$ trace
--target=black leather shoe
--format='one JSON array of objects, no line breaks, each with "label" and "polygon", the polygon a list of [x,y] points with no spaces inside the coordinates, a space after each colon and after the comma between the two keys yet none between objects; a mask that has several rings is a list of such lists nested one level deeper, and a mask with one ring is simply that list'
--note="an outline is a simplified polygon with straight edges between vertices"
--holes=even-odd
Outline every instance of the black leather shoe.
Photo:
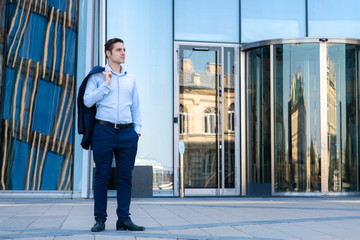
[{"label": "black leather shoe", "polygon": [[144,231],[145,229],[145,227],[136,225],[130,220],[127,221],[123,222],[121,222],[117,221],[116,225],[116,229],[118,230],[122,230],[139,231]]},{"label": "black leather shoe", "polygon": [[96,222],[94,226],[91,228],[91,232],[99,232],[105,230],[105,223],[103,222],[97,221],[99,222]]}]

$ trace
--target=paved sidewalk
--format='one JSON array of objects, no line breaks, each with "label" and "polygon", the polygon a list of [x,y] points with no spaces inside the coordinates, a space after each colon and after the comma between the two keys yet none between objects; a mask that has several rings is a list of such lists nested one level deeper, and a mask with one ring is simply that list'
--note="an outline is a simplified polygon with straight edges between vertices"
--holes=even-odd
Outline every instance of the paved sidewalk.
[{"label": "paved sidewalk", "polygon": [[360,197],[296,198],[247,198],[239,197],[237,198],[167,198],[133,199],[131,209],[133,221],[137,224],[146,226],[147,230],[143,232],[115,231],[116,213],[116,198],[109,199],[108,208],[108,219],[106,227],[106,231],[95,234],[89,231],[94,223],[93,216],[93,201],[88,199],[84,200],[24,199],[0,199],[0,239],[87,239],[110,239],[139,240],[162,239],[240,239],[327,239],[360,239]]}]

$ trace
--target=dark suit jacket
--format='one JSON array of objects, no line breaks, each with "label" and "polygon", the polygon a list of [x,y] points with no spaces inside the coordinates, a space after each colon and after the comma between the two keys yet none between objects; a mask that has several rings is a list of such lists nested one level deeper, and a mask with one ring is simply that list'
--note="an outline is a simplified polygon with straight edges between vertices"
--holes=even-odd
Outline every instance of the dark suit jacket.
[{"label": "dark suit jacket", "polygon": [[85,149],[89,149],[89,148],[91,144],[91,139],[93,131],[93,129],[95,121],[96,109],[96,105],[95,105],[90,108],[89,108],[84,105],[84,101],[83,99],[88,79],[92,74],[101,72],[105,71],[105,68],[100,66],[95,66],[88,74],[84,79],[81,84],[79,90],[77,101],[78,109],[78,132],[79,134],[83,134],[83,137],[81,142],[81,146]]}]

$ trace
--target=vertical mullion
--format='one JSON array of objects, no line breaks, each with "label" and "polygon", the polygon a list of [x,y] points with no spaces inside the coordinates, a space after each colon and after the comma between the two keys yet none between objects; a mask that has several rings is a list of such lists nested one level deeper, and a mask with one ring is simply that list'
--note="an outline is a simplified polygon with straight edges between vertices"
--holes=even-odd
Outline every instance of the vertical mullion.
[{"label": "vertical mullion", "polygon": [[224,96],[225,95],[224,90],[224,61],[225,63],[224,58],[225,58],[224,53],[224,46],[223,48],[222,46],[220,55],[221,57],[220,62],[221,60],[221,66],[223,66],[223,68],[221,68],[221,79],[220,77],[221,85],[220,83],[221,87],[221,147],[222,145],[221,152],[221,170],[222,168],[221,177],[221,182],[222,194],[224,194],[225,186],[225,149],[224,132],[225,114],[225,109],[224,105],[225,101]]},{"label": "vertical mullion", "polygon": [[245,51],[241,51],[240,56],[241,58],[240,63],[241,61],[240,78],[240,84],[241,110],[241,125],[240,123],[241,131],[241,195],[245,196],[246,194],[246,158],[247,156],[246,133],[247,135],[246,128],[247,123],[246,118],[246,96],[247,98],[246,91],[246,77],[245,73],[246,69],[245,62],[246,55]]},{"label": "vertical mullion", "polygon": [[329,190],[328,187],[328,133],[327,104],[327,43],[321,42],[319,46],[320,68],[320,107],[321,105],[320,112],[320,117],[321,139],[321,195],[327,195]]},{"label": "vertical mullion", "polygon": [[270,119],[271,139],[271,192],[273,196],[275,190],[274,185],[274,168],[275,170],[274,163],[274,150],[275,152],[274,145],[275,138],[274,133],[274,125],[275,119],[274,106],[274,45],[271,45],[270,48],[270,115],[271,113]]}]

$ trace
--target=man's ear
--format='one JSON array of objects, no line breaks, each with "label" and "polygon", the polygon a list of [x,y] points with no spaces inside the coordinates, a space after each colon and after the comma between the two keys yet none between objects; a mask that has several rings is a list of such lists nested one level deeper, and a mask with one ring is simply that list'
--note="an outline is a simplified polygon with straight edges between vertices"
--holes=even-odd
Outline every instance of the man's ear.
[{"label": "man's ear", "polygon": [[107,57],[111,55],[111,52],[109,50],[105,50],[107,51],[105,52]]}]

